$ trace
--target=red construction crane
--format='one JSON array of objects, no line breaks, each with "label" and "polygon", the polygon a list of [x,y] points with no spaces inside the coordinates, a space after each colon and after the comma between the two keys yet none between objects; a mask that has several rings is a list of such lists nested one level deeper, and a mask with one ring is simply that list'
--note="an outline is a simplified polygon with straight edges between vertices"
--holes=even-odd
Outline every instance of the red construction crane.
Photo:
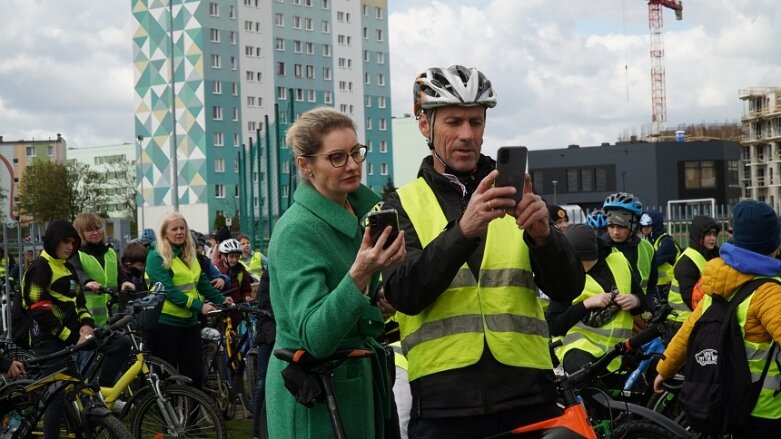
[{"label": "red construction crane", "polygon": [[652,137],[656,139],[667,121],[666,94],[664,59],[663,28],[663,7],[669,8],[675,11],[676,20],[681,20],[683,7],[681,0],[648,0],[650,42],[652,97]]}]

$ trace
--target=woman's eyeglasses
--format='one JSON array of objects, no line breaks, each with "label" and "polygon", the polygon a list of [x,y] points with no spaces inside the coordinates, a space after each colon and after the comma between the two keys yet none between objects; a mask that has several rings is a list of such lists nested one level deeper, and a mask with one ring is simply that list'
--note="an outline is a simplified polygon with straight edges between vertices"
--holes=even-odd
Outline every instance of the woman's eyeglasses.
[{"label": "woman's eyeglasses", "polygon": [[360,164],[365,160],[367,152],[367,146],[358,144],[356,148],[352,150],[349,154],[347,152],[341,151],[326,153],[303,155],[307,157],[326,156],[334,168],[339,168],[344,167],[347,163],[348,157],[352,157],[356,164]]}]

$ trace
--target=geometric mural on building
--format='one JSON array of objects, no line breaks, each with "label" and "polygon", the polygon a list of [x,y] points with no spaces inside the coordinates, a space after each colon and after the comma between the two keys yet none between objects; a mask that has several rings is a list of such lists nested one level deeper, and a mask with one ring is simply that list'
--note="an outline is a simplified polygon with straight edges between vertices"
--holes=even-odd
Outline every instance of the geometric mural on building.
[{"label": "geometric mural on building", "polygon": [[[135,85],[135,129],[137,135],[143,136],[137,188],[146,206],[173,205],[173,187],[177,190],[179,204],[207,203],[206,166],[206,150],[204,92],[203,26],[199,21],[196,13],[202,2],[198,0],[131,0],[132,13],[134,17],[133,54]],[[176,172],[172,173],[172,161],[171,150],[174,145],[176,149]],[[173,82],[170,76],[173,62]]]}]

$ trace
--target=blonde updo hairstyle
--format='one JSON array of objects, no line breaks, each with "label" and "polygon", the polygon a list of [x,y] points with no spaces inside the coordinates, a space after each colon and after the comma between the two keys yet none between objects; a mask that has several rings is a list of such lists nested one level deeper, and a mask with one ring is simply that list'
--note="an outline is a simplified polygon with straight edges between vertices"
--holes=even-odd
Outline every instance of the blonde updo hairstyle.
[{"label": "blonde updo hairstyle", "polygon": [[163,265],[166,270],[169,270],[174,256],[173,253],[172,245],[165,236],[170,224],[177,219],[184,221],[185,227],[185,242],[182,247],[180,258],[188,267],[192,267],[194,263],[197,263],[195,245],[190,232],[189,226],[184,216],[177,212],[170,212],[163,217],[157,235],[155,246],[158,253],[161,257],[163,261]]},{"label": "blonde updo hairstyle", "polygon": [[[322,147],[321,141],[323,136],[336,129],[348,128],[356,132],[356,126],[352,119],[348,116],[330,107],[321,107],[309,111],[302,114],[288,130],[286,137],[286,144],[292,148],[296,158],[318,153]],[[299,165],[299,171],[302,181],[309,182],[309,176],[302,172]]]}]

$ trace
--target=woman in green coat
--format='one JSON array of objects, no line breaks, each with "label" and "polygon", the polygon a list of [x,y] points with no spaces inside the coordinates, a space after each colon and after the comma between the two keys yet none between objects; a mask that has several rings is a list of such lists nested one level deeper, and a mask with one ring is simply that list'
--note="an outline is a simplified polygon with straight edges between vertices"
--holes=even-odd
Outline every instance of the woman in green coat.
[{"label": "woman in green coat", "polygon": [[[269,249],[270,295],[277,326],[275,348],[304,349],[316,357],[325,357],[340,349],[372,348],[377,356],[346,361],[335,370],[332,379],[337,401],[348,438],[383,438],[383,421],[390,416],[390,394],[384,352],[374,338],[383,331],[383,320],[379,310],[371,304],[376,290],[379,271],[405,258],[404,236],[401,232],[386,250],[382,248],[391,231],[387,227],[373,247],[368,229],[363,231],[359,220],[380,200],[377,195],[360,182],[367,147],[358,143],[354,122],[349,117],[331,108],[320,108],[304,113],[288,131],[286,141],[293,149],[302,180],[294,195],[294,202],[275,225]],[[281,372],[288,364],[272,356],[268,367],[266,393],[269,438],[333,438],[327,407],[321,403],[309,408],[297,402],[284,386]]]}]

